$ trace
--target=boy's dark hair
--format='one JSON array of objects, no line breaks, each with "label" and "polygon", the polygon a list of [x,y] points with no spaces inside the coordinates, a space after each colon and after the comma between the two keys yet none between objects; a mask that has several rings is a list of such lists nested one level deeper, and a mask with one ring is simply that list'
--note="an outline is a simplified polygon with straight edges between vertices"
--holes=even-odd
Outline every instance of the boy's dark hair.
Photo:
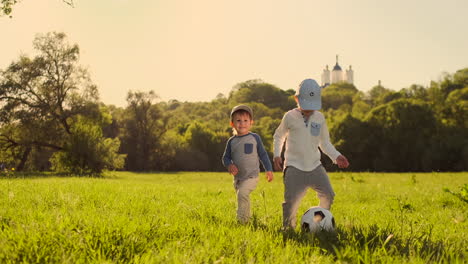
[{"label": "boy's dark hair", "polygon": [[238,110],[232,113],[231,117],[231,121],[233,121],[234,115],[238,114],[243,115],[248,115],[252,121],[252,117],[250,113],[251,112],[249,112],[245,110],[241,109],[239,110]]},{"label": "boy's dark hair", "polygon": [[[251,120],[253,120],[253,112],[251,108],[249,106],[245,105],[236,105],[231,111],[231,120],[232,122],[234,113],[238,112],[240,113],[247,112],[245,113],[249,114]],[[241,111],[243,112],[240,112]]]}]

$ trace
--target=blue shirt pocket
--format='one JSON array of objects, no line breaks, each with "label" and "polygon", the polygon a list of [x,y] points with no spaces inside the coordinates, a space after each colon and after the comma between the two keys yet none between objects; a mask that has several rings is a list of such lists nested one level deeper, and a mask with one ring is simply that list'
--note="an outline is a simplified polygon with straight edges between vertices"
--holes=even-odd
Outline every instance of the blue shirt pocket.
[{"label": "blue shirt pocket", "polygon": [[245,143],[247,144],[244,144],[244,153],[247,154],[251,154],[253,151],[253,144],[249,143]]},{"label": "blue shirt pocket", "polygon": [[310,127],[310,131],[313,136],[319,136],[320,134],[321,124],[313,122],[311,122]]}]

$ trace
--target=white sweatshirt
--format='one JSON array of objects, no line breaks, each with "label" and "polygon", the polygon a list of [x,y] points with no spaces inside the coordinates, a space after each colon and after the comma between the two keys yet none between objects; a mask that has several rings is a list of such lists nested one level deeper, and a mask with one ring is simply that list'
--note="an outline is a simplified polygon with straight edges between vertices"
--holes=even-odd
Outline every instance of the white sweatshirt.
[{"label": "white sweatshirt", "polygon": [[303,171],[311,171],[320,165],[320,152],[318,146],[335,163],[337,158],[340,154],[331,143],[328,130],[325,119],[322,113],[318,111],[314,111],[310,116],[306,123],[301,112],[297,107],[287,112],[284,116],[279,126],[276,130],[273,137],[274,151],[274,157],[280,157],[283,145],[286,139],[284,169],[288,166],[292,166]]}]

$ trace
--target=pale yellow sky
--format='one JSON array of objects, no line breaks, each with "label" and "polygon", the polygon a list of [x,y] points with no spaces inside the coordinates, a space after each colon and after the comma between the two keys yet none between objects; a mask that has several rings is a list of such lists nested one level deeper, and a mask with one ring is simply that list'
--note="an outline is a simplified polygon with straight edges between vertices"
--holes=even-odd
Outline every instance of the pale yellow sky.
[{"label": "pale yellow sky", "polygon": [[0,17],[0,30],[2,37],[0,52],[0,69],[4,69],[22,53],[32,54],[32,41],[36,33],[55,31],[65,32],[71,41],[78,44],[81,50],[81,64],[88,67],[98,87],[103,103],[124,106],[128,90],[154,91],[165,101],[172,99],[184,101],[211,101],[219,92],[227,95],[236,83],[258,78],[284,89],[295,88],[303,78],[315,78],[319,83],[322,70],[328,64],[331,68],[335,63],[335,55],[339,53],[342,69],[352,65],[355,72],[355,86],[365,92],[381,80],[385,87],[398,90],[414,83],[428,85],[431,80],[438,80],[443,72],[451,73],[468,66],[468,0],[445,0],[382,1],[360,0],[353,1],[277,0],[202,0],[198,1],[180,0],[75,0],[75,7],[71,8],[59,0],[24,0],[15,6],[13,18]]}]

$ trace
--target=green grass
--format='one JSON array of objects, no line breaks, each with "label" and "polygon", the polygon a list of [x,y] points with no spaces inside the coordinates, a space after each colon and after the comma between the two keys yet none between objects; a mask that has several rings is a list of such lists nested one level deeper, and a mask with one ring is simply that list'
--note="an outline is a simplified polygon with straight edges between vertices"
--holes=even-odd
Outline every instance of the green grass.
[{"label": "green grass", "polygon": [[[332,211],[337,223],[337,233],[314,235],[297,232],[281,232],[281,205],[283,198],[282,174],[276,173],[274,182],[266,183],[263,173],[259,186],[251,195],[253,218],[249,225],[239,225],[235,219],[236,200],[231,177],[226,173],[193,172],[144,174],[123,172],[115,172],[98,179],[71,177],[0,178],[0,263],[260,263],[464,263],[468,261],[468,204],[443,188],[456,192],[468,181],[468,173],[405,173],[329,173],[336,195]],[[318,204],[315,194],[311,189],[302,202],[298,217],[309,207]]]}]

